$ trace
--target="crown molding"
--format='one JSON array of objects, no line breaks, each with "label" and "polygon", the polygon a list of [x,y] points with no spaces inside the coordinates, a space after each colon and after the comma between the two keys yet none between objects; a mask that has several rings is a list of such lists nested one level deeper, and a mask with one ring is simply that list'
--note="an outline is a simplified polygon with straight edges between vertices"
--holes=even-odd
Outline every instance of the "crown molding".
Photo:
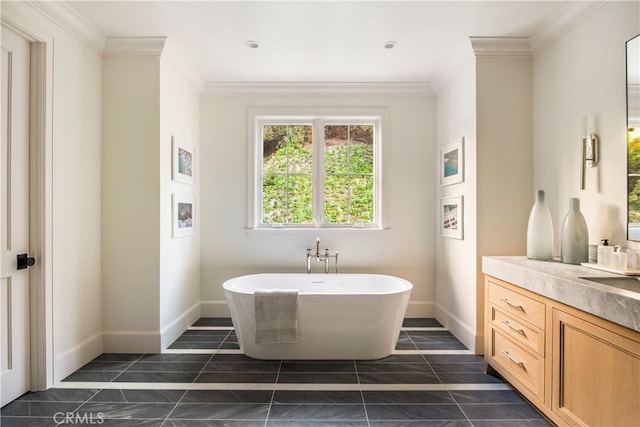
[{"label": "crown molding", "polygon": [[[106,37],[95,27],[78,14],[67,4],[62,1],[26,1],[21,3],[28,6],[42,15],[77,39],[88,47],[101,54],[104,48]],[[9,2],[3,2],[2,8],[4,9]]]},{"label": "crown molding", "polygon": [[471,45],[476,57],[501,57],[505,56],[516,57],[532,57],[532,52],[530,42],[528,37],[470,37]]},{"label": "crown molding", "polygon": [[530,37],[531,47],[534,52],[551,42],[558,39],[575,27],[586,18],[606,4],[606,1],[572,1],[546,22]]},{"label": "crown molding", "polygon": [[191,66],[191,63],[184,58],[181,53],[169,39],[167,39],[165,46],[162,52],[162,59],[172,64],[174,68],[184,75],[192,85],[194,89],[200,93],[205,81],[204,77],[202,75],[195,67]]},{"label": "crown molding", "polygon": [[242,83],[212,82],[206,82],[201,93],[206,94],[226,95],[233,94],[253,94],[306,95],[332,94],[353,95],[434,95],[435,93],[430,83],[425,82],[417,83],[349,83],[345,82],[335,83],[324,82],[318,83],[292,83],[270,82],[263,83],[255,82]]},{"label": "crown molding", "polygon": [[163,36],[161,37],[108,37],[106,40],[104,52],[104,56],[160,56],[164,49],[167,38]]}]

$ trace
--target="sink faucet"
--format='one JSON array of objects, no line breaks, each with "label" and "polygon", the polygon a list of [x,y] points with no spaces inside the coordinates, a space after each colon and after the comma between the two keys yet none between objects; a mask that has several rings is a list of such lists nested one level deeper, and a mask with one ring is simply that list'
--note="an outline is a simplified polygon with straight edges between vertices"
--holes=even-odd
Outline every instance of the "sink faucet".
[{"label": "sink faucet", "polygon": [[311,262],[314,257],[316,262],[324,262],[324,267],[325,273],[329,273],[329,262],[331,258],[335,258],[335,273],[339,272],[337,263],[338,259],[338,252],[332,255],[330,253],[330,249],[325,247],[324,254],[320,254],[320,238],[316,238],[316,251],[315,255],[311,255],[311,249],[309,248],[306,249],[306,267],[307,273],[311,273]]}]

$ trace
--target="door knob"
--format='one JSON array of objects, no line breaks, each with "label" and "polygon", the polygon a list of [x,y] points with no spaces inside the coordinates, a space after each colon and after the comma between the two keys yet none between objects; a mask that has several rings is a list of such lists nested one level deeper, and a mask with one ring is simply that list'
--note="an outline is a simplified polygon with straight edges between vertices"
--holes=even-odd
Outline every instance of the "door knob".
[{"label": "door knob", "polygon": [[36,258],[30,257],[26,254],[21,254],[17,255],[17,268],[18,270],[25,269],[35,264],[35,259]]}]

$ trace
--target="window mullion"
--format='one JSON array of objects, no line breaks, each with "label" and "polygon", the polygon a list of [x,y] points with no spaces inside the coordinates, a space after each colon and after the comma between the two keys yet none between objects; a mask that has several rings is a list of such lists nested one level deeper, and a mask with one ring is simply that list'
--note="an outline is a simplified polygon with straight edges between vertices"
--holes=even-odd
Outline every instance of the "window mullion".
[{"label": "window mullion", "polygon": [[324,221],[323,215],[324,203],[324,126],[324,122],[319,119],[313,121],[312,135],[313,145],[313,193],[312,197],[313,203],[313,215],[315,227],[321,227]]}]

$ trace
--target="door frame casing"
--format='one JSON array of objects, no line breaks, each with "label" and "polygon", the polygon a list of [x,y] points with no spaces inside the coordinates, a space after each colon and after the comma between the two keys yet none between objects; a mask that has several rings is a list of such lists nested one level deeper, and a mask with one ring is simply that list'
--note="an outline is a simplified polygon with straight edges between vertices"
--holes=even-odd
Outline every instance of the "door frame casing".
[{"label": "door frame casing", "polygon": [[38,260],[30,270],[30,347],[31,391],[44,390],[54,385],[53,309],[52,238],[53,234],[52,211],[52,169],[53,81],[53,60],[54,40],[41,23],[35,22],[6,4],[2,4],[1,25],[26,39],[30,44],[30,79],[29,180],[30,217],[29,222],[30,233],[29,252]]}]

